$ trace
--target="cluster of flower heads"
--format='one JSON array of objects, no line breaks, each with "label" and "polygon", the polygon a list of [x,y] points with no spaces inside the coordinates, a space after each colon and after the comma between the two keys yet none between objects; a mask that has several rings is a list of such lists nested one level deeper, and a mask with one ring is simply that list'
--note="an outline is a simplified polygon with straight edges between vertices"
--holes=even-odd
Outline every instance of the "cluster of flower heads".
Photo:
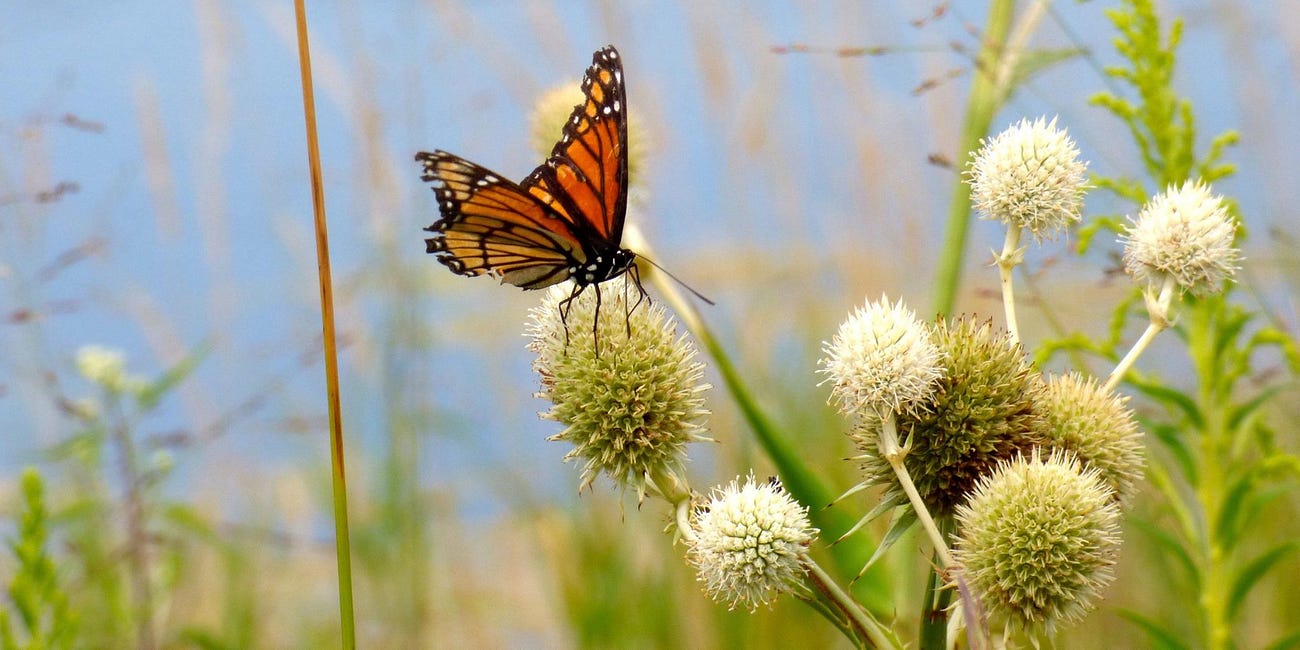
[{"label": "cluster of flower heads", "polygon": [[[1121,498],[1129,494],[1142,465],[1140,433],[1123,399],[1074,374],[1045,378],[1028,364],[1019,345],[985,321],[965,318],[928,324],[917,321],[907,309],[883,299],[857,309],[827,346],[822,369],[833,383],[832,399],[851,420],[850,436],[859,450],[864,486],[883,486],[886,502],[902,505],[908,501],[880,443],[885,426],[896,426],[898,437],[908,442],[904,461],[913,484],[931,515],[955,515],[962,524],[959,559],[971,586],[989,610],[1025,626],[1073,619],[1108,580],[1115,549],[1115,520]],[[1084,528],[1041,526],[1043,513],[1058,512],[1043,504],[1051,494],[1032,487],[1039,478],[1015,479],[1009,477],[1040,472],[1042,453],[1082,478],[1061,490],[1089,491],[1087,499],[1074,499],[1070,507],[1105,506],[1114,516],[1071,520]],[[1096,546],[1096,555],[1068,565],[1069,571],[1088,578],[1063,577],[1064,566],[1039,560],[1012,566],[1002,560],[1025,549],[1008,545],[1006,537],[1069,548],[1073,545]],[[1027,594],[1001,589],[1006,578],[999,571],[1020,572]],[[1024,525],[1019,532],[1003,528],[973,536],[974,524],[989,519],[1007,526]],[[897,386],[924,386],[900,402]],[[863,366],[849,361],[855,355],[874,362]],[[997,499],[976,497],[992,490]],[[1039,569],[1028,582],[1023,572]],[[907,335],[880,335],[906,330]],[[1034,611],[1027,602],[1043,607]],[[1094,537],[1107,543],[1085,541]]]},{"label": "cluster of flower heads", "polygon": [[[976,594],[990,616],[1011,626],[1046,629],[1081,618],[1110,579],[1117,548],[1119,510],[1132,494],[1143,465],[1140,432],[1125,398],[1077,372],[1045,377],[1028,363],[1016,338],[969,316],[923,324],[901,303],[882,299],[855,310],[824,349],[821,370],[832,385],[830,401],[850,419],[850,435],[861,452],[862,486],[883,486],[886,504],[908,504],[899,476],[907,476],[928,512],[955,516],[958,525],[957,576]],[[1041,242],[1078,221],[1086,188],[1085,167],[1072,140],[1051,121],[1022,121],[984,144],[969,172],[974,207],[986,217],[1007,224],[1010,243],[1025,229]],[[1235,224],[1221,200],[1202,183],[1191,181],[1155,196],[1122,233],[1125,267],[1149,295],[1173,290],[1201,295],[1219,290],[1236,269]],[[889,463],[893,433],[903,441],[905,474]],[[1020,251],[1007,251],[1017,263]]]},{"label": "cluster of flower heads", "polygon": [[[602,474],[621,486],[634,488],[642,498],[651,489],[668,498],[667,490],[687,485],[683,466],[686,443],[703,440],[703,394],[710,386],[701,382],[702,368],[693,345],[676,332],[676,322],[657,304],[643,302],[637,288],[619,279],[602,284],[599,312],[593,286],[565,305],[572,288],[556,287],[531,314],[529,348],[538,354],[533,366],[542,378],[539,396],[553,403],[543,417],[561,422],[567,428],[550,439],[572,443],[573,448],[565,458],[584,462],[580,489],[586,489]],[[775,480],[757,481],[752,476],[715,490],[710,499],[694,508],[683,535],[688,545],[688,556],[707,592],[718,601],[753,609],[800,587],[806,551],[817,531],[810,526],[807,512]]]},{"label": "cluster of flower heads", "polygon": [[[1045,377],[1028,363],[1016,337],[969,316],[923,324],[905,304],[881,298],[855,310],[826,345],[821,363],[834,405],[849,418],[865,486],[883,486],[886,504],[908,503],[888,454],[884,433],[903,441],[905,472],[928,511],[956,518],[958,577],[977,595],[990,617],[1012,626],[1048,629],[1083,616],[1109,581],[1119,542],[1118,518],[1143,468],[1140,433],[1125,398],[1077,372]],[[530,330],[543,396],[554,404],[544,415],[567,427],[553,438],[574,445],[566,458],[583,460],[581,489],[603,474],[644,496],[648,489],[687,485],[683,465],[686,443],[703,440],[702,368],[694,349],[659,305],[643,304],[640,290],[616,279],[570,300],[570,287],[555,288],[532,314]],[[775,480],[759,481],[750,476],[718,489],[679,524],[700,580],[714,599],[752,610],[782,593],[798,590],[806,570],[807,548],[816,536],[806,512]],[[1087,183],[1076,145],[1055,123],[1023,121],[985,143],[969,171],[974,205],[981,213],[1042,241],[1078,222]],[[1190,182],[1156,196],[1124,232],[1125,267],[1149,291],[1216,292],[1236,269],[1235,225],[1221,201],[1204,184]],[[561,114],[571,100],[556,97],[547,113]]]}]

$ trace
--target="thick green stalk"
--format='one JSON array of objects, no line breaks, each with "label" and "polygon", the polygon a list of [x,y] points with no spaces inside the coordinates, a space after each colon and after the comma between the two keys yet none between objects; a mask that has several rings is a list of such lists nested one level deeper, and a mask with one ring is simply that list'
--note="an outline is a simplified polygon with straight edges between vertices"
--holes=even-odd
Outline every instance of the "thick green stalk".
[{"label": "thick green stalk", "polygon": [[[967,169],[981,138],[985,136],[995,113],[1007,94],[1006,80],[998,71],[1005,69],[1003,62],[1007,37],[1011,27],[1015,4],[1014,0],[994,0],[990,5],[981,50],[977,55],[961,138],[958,143],[957,170]],[[960,285],[971,210],[970,189],[960,174],[955,179],[950,202],[945,237],[938,261],[939,266],[931,309],[937,313],[948,314],[952,312]]]},{"label": "thick green stalk", "polygon": [[1216,352],[1218,332],[1216,314],[1222,303],[1212,299],[1195,303],[1188,316],[1187,341],[1198,375],[1198,405],[1204,418],[1203,428],[1200,432],[1198,482],[1195,493],[1202,513],[1200,529],[1199,550],[1202,575],[1201,593],[1198,602],[1202,610],[1205,647],[1212,650],[1225,650],[1232,646],[1228,605],[1231,577],[1228,572],[1226,556],[1230,552],[1224,548],[1217,534],[1226,487],[1229,431],[1225,421],[1226,397],[1221,391],[1217,377],[1222,372]]}]

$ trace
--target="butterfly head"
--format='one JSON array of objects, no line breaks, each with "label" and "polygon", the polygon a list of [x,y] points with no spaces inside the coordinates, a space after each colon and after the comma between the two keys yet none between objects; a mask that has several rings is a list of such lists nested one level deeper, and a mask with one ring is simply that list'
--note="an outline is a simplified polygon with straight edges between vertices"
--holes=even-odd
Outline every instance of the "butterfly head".
[{"label": "butterfly head", "polygon": [[588,256],[587,262],[583,265],[571,269],[571,276],[578,286],[597,284],[621,276],[631,268],[635,262],[636,256],[632,251],[621,248],[609,252],[596,254]]}]

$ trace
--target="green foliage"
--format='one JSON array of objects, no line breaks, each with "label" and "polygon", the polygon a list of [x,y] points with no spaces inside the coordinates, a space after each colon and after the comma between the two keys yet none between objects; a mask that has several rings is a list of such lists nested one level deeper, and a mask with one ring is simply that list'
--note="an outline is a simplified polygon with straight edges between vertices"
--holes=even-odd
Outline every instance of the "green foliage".
[{"label": "green foliage", "polygon": [[[1099,92],[1090,99],[1092,103],[1107,109],[1126,125],[1142,159],[1158,190],[1197,175],[1207,183],[1231,174],[1235,168],[1220,161],[1224,148],[1237,140],[1235,133],[1225,133],[1215,138],[1205,156],[1198,161],[1195,156],[1195,121],[1190,101],[1179,97],[1173,84],[1176,67],[1176,50],[1182,38],[1182,22],[1174,20],[1165,39],[1161,38],[1159,17],[1151,0],[1124,0],[1121,7],[1106,12],[1119,34],[1112,42],[1128,66],[1109,66],[1104,70],[1110,77],[1130,87],[1136,97],[1131,99],[1112,92]],[[1098,183],[1098,187],[1105,187],[1131,199],[1148,196],[1149,191],[1134,195],[1135,181],[1116,179]]]},{"label": "green foliage", "polygon": [[49,456],[68,470],[66,503],[54,519],[71,552],[65,564],[78,588],[68,591],[69,606],[78,613],[79,628],[92,647],[157,646],[160,627],[156,618],[188,571],[193,542],[205,539],[203,516],[186,505],[166,501],[159,490],[173,469],[172,455],[157,441],[139,437],[138,428],[196,368],[207,352],[207,346],[201,346],[153,380],[128,375],[124,366],[111,372],[85,374],[98,390],[76,413],[82,428],[49,451]]},{"label": "green foliage", "polygon": [[[8,547],[16,563],[16,571],[7,589],[8,606],[0,610],[0,647],[4,650],[28,650],[70,648],[76,646],[78,631],[67,593],[61,584],[60,570],[47,548],[49,540],[49,513],[45,507],[44,485],[39,472],[29,468],[22,475],[23,511],[17,537],[9,541]],[[15,615],[22,632],[15,629]]]},{"label": "green foliage", "polygon": [[[1296,484],[1296,458],[1275,447],[1266,421],[1269,402],[1283,390],[1285,380],[1261,373],[1257,366],[1261,359],[1282,359],[1294,376],[1298,368],[1295,339],[1233,301],[1235,288],[1231,282],[1222,294],[1204,298],[1188,297],[1182,304],[1175,332],[1183,341],[1192,373],[1181,382],[1134,372],[1126,377],[1128,385],[1147,400],[1146,427],[1166,454],[1155,454],[1148,473],[1175,525],[1168,531],[1152,521],[1142,527],[1167,557],[1179,558],[1191,590],[1168,585],[1165,593],[1184,598],[1183,611],[1195,612],[1195,646],[1217,648],[1231,645],[1242,604],[1263,578],[1296,550],[1293,541],[1276,542],[1251,558],[1250,550],[1268,543],[1268,529],[1251,525],[1272,502]],[[1197,156],[1194,113],[1190,101],[1179,97],[1173,83],[1182,24],[1175,20],[1164,39],[1152,1],[1125,0],[1120,8],[1106,12],[1120,34],[1114,42],[1126,65],[1107,68],[1107,74],[1130,87],[1132,98],[1103,92],[1091,99],[1127,125],[1153,185],[1159,189],[1197,176],[1208,182],[1230,175],[1235,168],[1221,159],[1226,148],[1238,139],[1231,131],[1212,138],[1204,154]],[[1112,362],[1122,352],[1119,339],[1141,299],[1139,288],[1115,310],[1107,340],[1093,341],[1074,333],[1045,345],[1040,361],[1061,351],[1084,352]],[[1179,648],[1179,622],[1129,611],[1124,616],[1144,630],[1160,645]],[[1140,205],[1147,195],[1146,184],[1133,179],[1099,178],[1094,183]],[[1085,242],[1098,231],[1114,231],[1121,225],[1115,217],[1098,218],[1083,229]]]}]

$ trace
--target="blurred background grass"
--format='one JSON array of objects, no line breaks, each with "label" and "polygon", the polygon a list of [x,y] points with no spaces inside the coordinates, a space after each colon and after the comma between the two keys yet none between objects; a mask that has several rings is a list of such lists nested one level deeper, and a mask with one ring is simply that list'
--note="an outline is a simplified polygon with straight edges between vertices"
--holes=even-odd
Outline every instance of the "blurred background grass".
[{"label": "blurred background grass", "polygon": [[[349,444],[360,641],[364,647],[494,646],[779,647],[795,639],[814,647],[837,644],[832,628],[793,601],[751,616],[708,603],[662,530],[666,513],[619,501],[605,486],[577,496],[577,468],[558,462],[567,449],[543,441],[556,425],[540,421],[521,325],[538,296],[452,276],[423,253],[422,232],[437,210],[410,157],[419,149],[446,148],[517,179],[538,163],[527,129],[533,103],[552,85],[575,85],[595,48],[614,42],[625,57],[630,109],[641,117],[650,156],[640,179],[639,222],[669,268],[719,303],[705,312],[773,418],[799,437],[827,482],[839,491],[856,484],[849,446],[813,375],[821,343],[863,298],[887,292],[926,313],[958,135],[984,3],[541,3],[314,3],[309,7],[343,352],[343,413]],[[122,541],[112,501],[125,488],[111,471],[93,485],[78,484],[76,463],[54,462],[48,451],[84,428],[68,407],[95,389],[73,371],[72,356],[85,343],[123,349],[132,371],[154,377],[205,345],[203,363],[131,430],[144,450],[166,452],[172,463],[155,495],[161,641],[175,647],[331,647],[337,635],[317,294],[290,9],[287,3],[194,1],[71,7],[27,4],[0,21],[0,148],[0,504],[15,513],[18,468],[40,466],[56,513],[97,489],[107,496],[80,535],[101,537],[110,566]],[[1240,128],[1239,174],[1215,188],[1238,200],[1250,231],[1245,278],[1257,305],[1292,333],[1296,324],[1296,120],[1300,36],[1288,2],[1237,3],[1167,2],[1166,13],[1187,19],[1179,88],[1195,102],[1203,134]],[[996,129],[1023,116],[1058,115],[1096,171],[1139,175],[1127,134],[1085,99],[1108,84],[1097,70],[1114,59],[1102,3],[1058,3],[1034,43],[1045,50],[1084,53],[1031,79],[995,121]],[[1059,242],[1030,252],[1031,279],[1021,334],[1030,346],[1060,326],[1097,334],[1128,285],[1114,279],[1116,246],[1102,241],[1082,259]],[[745,472],[772,473],[723,391],[712,392],[710,431],[720,444],[692,449],[690,470],[697,490]],[[1157,612],[1171,585],[1150,578],[1165,561],[1130,533],[1109,603]],[[1251,599],[1242,641],[1271,639],[1296,605],[1295,571],[1282,569]],[[997,281],[983,252],[1001,240],[994,225],[975,224],[961,310],[997,317]],[[1132,647],[1144,638],[1105,608],[1069,637],[1071,647]],[[903,543],[882,568],[905,609],[925,566],[919,543]],[[1261,522],[1276,540],[1296,535],[1296,499],[1288,493]],[[1185,364],[1175,342],[1163,341],[1142,364],[1175,377]],[[1089,214],[1132,211],[1108,196],[1093,194]],[[86,629],[113,630],[107,608],[85,616]],[[73,594],[100,583],[68,570]],[[1294,448],[1294,426],[1278,430],[1278,444]],[[68,532],[62,550],[89,555]],[[844,504],[858,514],[871,506],[865,497]]]}]

